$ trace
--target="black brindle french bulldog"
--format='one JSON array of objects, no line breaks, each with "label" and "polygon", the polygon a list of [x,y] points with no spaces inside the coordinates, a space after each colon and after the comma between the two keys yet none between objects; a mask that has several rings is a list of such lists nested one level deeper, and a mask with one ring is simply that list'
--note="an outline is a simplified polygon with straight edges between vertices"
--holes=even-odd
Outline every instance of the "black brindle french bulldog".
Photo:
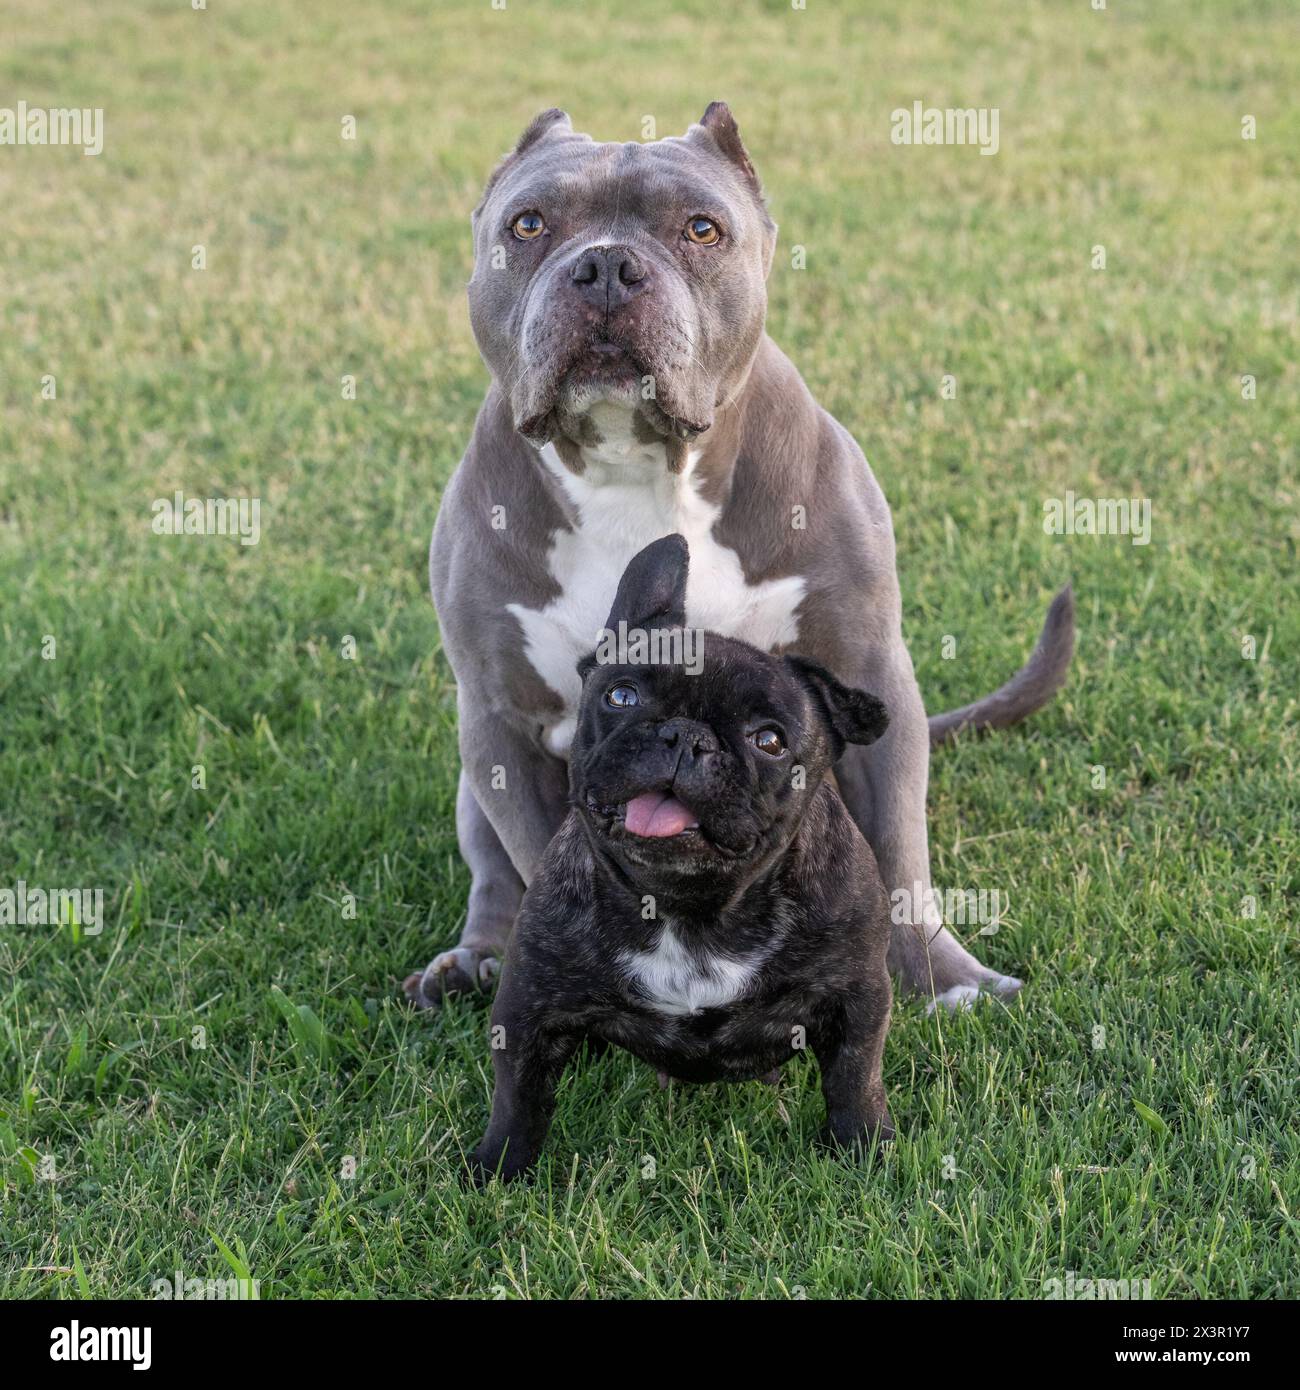
[{"label": "black brindle french bulldog", "polygon": [[[740,641],[685,631],[686,541],[672,534],[636,554],[620,581],[607,629],[630,639],[619,656],[640,656],[632,665],[586,658],[570,776],[572,806],[525,895],[492,1013],[495,1089],[490,1124],[470,1160],[475,1178],[514,1177],[536,1160],[549,1128],[558,1077],[583,1040],[619,1045],[669,1076],[686,1081],[745,1080],[767,1076],[806,1045],[819,1058],[831,1141],[853,1147],[892,1137],[882,1081],[882,1056],[891,1008],[888,904],[873,854],[826,775],[847,744],[871,744],[888,721],[881,703],[801,658],[772,656]],[[661,640],[659,665],[634,652],[640,641]],[[691,636],[703,642],[702,662],[680,659]]]}]

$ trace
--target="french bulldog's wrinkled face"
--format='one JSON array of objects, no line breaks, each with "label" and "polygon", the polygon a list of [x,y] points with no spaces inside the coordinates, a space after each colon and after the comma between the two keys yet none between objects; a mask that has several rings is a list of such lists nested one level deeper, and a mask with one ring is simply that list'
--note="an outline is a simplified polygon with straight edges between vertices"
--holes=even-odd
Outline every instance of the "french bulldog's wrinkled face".
[{"label": "french bulldog's wrinkled face", "polygon": [[[883,706],[870,695],[843,686],[823,669],[798,657],[776,657],[737,641],[705,633],[702,663],[694,676],[683,664],[602,664],[591,657],[581,665],[584,682],[571,758],[572,800],[600,848],[647,888],[667,887],[707,874],[720,881],[737,881],[791,841],[810,799],[847,742],[871,743],[888,724]],[[688,552],[681,536],[668,536],[639,552],[623,576],[608,628],[659,634],[665,651],[683,623]]]},{"label": "french bulldog's wrinkled face", "polygon": [[635,862],[678,864],[686,872],[714,870],[717,859],[749,858],[790,837],[808,796],[831,762],[828,731],[791,666],[740,643],[708,634],[704,638],[704,670],[692,677],[679,666],[596,666],[587,674],[573,756],[576,803],[621,856]]},{"label": "french bulldog's wrinkled face", "polygon": [[776,234],[730,113],[716,102],[686,135],[647,143],[599,143],[572,130],[564,112],[548,110],[536,119],[494,174],[474,218],[475,268],[469,287],[471,319],[480,350],[509,400],[515,426],[536,444],[596,444],[591,406],[607,400],[634,410],[635,432],[645,440],[687,441],[711,426],[716,409],[742,385],[762,335],[766,285]]}]

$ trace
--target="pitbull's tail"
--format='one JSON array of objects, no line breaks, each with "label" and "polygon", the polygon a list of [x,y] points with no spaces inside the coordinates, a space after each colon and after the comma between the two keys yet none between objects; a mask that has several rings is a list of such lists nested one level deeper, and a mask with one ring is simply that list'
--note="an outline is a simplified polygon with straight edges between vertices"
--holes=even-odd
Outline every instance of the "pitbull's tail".
[{"label": "pitbull's tail", "polygon": [[950,741],[962,730],[978,732],[1007,727],[1031,715],[1047,703],[1064,682],[1074,649],[1075,634],[1073,589],[1068,583],[1053,600],[1036,646],[1028,661],[1009,681],[996,691],[965,707],[928,718],[931,749]]}]

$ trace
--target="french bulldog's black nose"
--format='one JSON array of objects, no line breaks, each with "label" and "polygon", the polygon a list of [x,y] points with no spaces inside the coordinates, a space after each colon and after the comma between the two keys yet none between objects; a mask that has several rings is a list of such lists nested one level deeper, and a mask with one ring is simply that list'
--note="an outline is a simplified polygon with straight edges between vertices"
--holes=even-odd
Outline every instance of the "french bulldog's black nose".
[{"label": "french bulldog's black nose", "polygon": [[591,246],[578,255],[571,270],[571,279],[581,296],[595,306],[607,311],[617,308],[640,292],[649,283],[645,264],[628,246]]},{"label": "french bulldog's black nose", "polygon": [[695,758],[718,752],[718,744],[715,735],[707,726],[685,719],[672,719],[660,725],[658,732],[660,739],[670,748],[680,748]]}]

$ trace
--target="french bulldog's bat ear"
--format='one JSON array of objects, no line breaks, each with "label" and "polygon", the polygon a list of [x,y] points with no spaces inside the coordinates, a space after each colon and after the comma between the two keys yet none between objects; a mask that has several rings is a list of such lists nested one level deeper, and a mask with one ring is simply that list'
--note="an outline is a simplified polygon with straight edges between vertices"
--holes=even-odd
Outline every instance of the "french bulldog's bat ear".
[{"label": "french bulldog's bat ear", "polygon": [[888,725],[888,716],[884,705],[875,697],[862,690],[846,686],[824,668],[809,660],[796,656],[787,656],[787,662],[821,707],[834,738],[836,759],[848,743],[864,745],[873,743],[884,733]]},{"label": "french bulldog's bat ear", "polygon": [[689,557],[688,544],[680,534],[671,534],[655,541],[636,554],[629,563],[620,581],[607,623],[609,631],[617,631],[619,622],[624,622],[629,630],[634,628],[648,631],[652,629],[681,627],[685,625],[685,604]]}]

